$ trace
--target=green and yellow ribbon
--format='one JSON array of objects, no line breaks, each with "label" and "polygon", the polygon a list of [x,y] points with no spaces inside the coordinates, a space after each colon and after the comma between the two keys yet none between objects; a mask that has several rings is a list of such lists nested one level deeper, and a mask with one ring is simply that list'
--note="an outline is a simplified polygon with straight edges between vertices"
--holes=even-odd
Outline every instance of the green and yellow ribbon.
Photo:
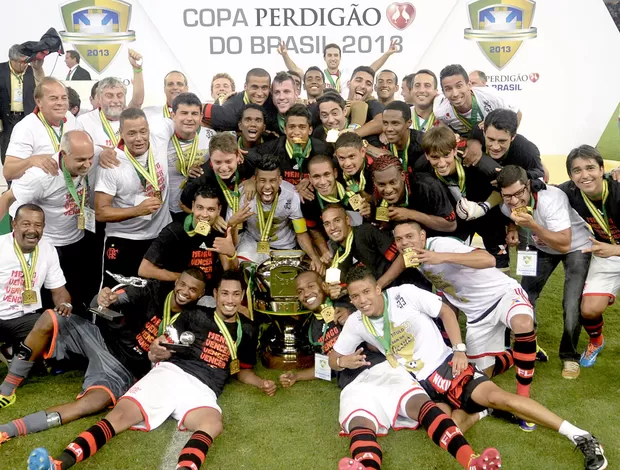
[{"label": "green and yellow ribbon", "polygon": [[63,134],[64,125],[64,121],[61,120],[60,129],[60,133],[56,133],[56,132],[46,119],[40,110],[37,114],[37,116],[40,120],[45,128],[49,136],[55,152],[59,152],[60,148],[60,144]]},{"label": "green and yellow ribbon", "polygon": [[[458,186],[461,193],[466,198],[466,178],[464,168],[461,160],[458,156],[454,158],[455,163],[458,181]],[[448,186],[452,185],[454,183],[441,176],[437,170],[434,171],[438,179]]]},{"label": "green and yellow ribbon", "polygon": [[88,176],[84,176],[85,185],[82,193],[81,202],[78,194],[76,186],[69,171],[67,170],[65,164],[63,157],[61,161],[61,166],[66,186],[71,196],[75,203],[79,208],[79,215],[83,217],[84,213],[86,193],[88,192]]},{"label": "green and yellow ribbon", "polygon": [[256,196],[257,216],[257,220],[259,229],[261,236],[261,242],[268,242],[270,238],[270,234],[272,227],[276,209],[278,201],[279,194],[276,194],[270,211],[265,221],[265,215],[262,203],[259,196]]},{"label": "green and yellow ribbon", "polygon": [[147,164],[148,170],[139,163],[125,146],[124,152],[125,154],[132,164],[137,173],[140,180],[146,191],[146,180],[150,183],[154,191],[161,191],[158,184],[157,175],[153,153],[151,148],[149,147],[147,158]]},{"label": "green and yellow ribbon", "polygon": [[336,188],[338,197],[324,196],[319,193],[318,190],[316,192],[321,209],[324,209],[325,205],[323,201],[330,203],[341,203],[346,196],[346,191],[344,187],[340,182],[336,181]]},{"label": "green and yellow ribbon", "polygon": [[171,319],[171,308],[172,298],[174,294],[174,291],[171,291],[167,296],[165,300],[164,305],[162,320],[159,326],[158,333],[159,336],[163,335],[167,326],[174,324],[174,323],[182,312],[177,313]]},{"label": "green and yellow ribbon", "polygon": [[233,341],[232,337],[225,324],[225,323],[219,316],[216,311],[214,315],[215,321],[221,333],[225,340],[231,356],[231,361],[237,360],[237,350],[240,344],[242,336],[242,327],[240,319],[237,313],[237,337],[236,341]]},{"label": "green and yellow ribbon", "polygon": [[15,253],[20,263],[22,269],[24,282],[24,291],[33,289],[33,283],[35,275],[35,271],[38,258],[39,250],[38,244],[30,255],[30,265],[26,260],[24,255],[15,238],[13,244]]},{"label": "green and yellow ribbon", "polygon": [[478,103],[475,95],[472,91],[472,109],[471,114],[469,119],[464,116],[458,112],[455,108],[453,108],[455,115],[459,120],[469,131],[471,131],[476,127],[478,123],[478,115],[482,121],[484,118],[481,112],[480,112]]},{"label": "green and yellow ribbon", "polygon": [[338,73],[336,82],[335,83],[331,74],[328,69],[324,69],[325,76],[337,93],[340,93],[341,90],[340,73]]},{"label": "green and yellow ribbon", "polygon": [[196,133],[193,139],[189,145],[188,154],[186,159],[180,140],[176,134],[173,135],[171,139],[177,155],[180,164],[179,169],[182,175],[186,178],[188,177],[189,170],[193,165],[196,159],[198,147],[198,134]]},{"label": "green and yellow ribbon", "polygon": [[384,303],[383,316],[383,325],[384,323],[383,335],[379,335],[376,331],[369,317],[365,315],[362,315],[362,321],[367,331],[375,337],[384,349],[386,356],[392,353],[391,332],[388,310],[389,312],[389,299],[385,291],[383,293]]},{"label": "green and yellow ribbon", "polygon": [[350,227],[350,232],[346,239],[344,252],[340,255],[340,246],[336,251],[330,268],[338,268],[340,263],[341,263],[350,255],[353,243],[354,234],[352,229]]},{"label": "green and yellow ribbon", "polygon": [[163,117],[166,118],[171,118],[170,112],[169,108],[167,104],[164,104],[163,107]]},{"label": "green and yellow ribbon", "polygon": [[118,134],[114,132],[111,125],[109,121],[105,115],[102,109],[100,109],[99,114],[102,124],[104,130],[109,139],[113,143],[113,147],[117,147],[120,139]]},{"label": "green and yellow ribbon", "polygon": [[427,120],[422,123],[415,109],[413,115],[414,113],[413,125],[414,129],[420,131],[424,132],[428,131],[435,121],[435,115],[433,111]]},{"label": "green and yellow ribbon", "polygon": [[612,234],[605,205],[609,195],[608,181],[603,179],[603,188],[601,196],[602,200],[602,210],[599,210],[596,206],[584,192],[580,191],[586,205],[588,209],[598,224],[608,237],[611,244],[616,244]]},{"label": "green and yellow ribbon", "polygon": [[233,191],[230,190],[218,174],[216,172],[216,178],[220,187],[229,206],[234,214],[239,210],[240,203],[240,199],[239,184],[240,180],[239,171],[237,170],[235,174],[235,186]]},{"label": "green and yellow ribbon", "polygon": [[404,171],[407,173],[408,171],[408,149],[410,145],[410,133],[407,140],[407,143],[401,156],[395,144],[391,144],[390,147],[392,154],[397,157],[401,159],[402,166]]},{"label": "green and yellow ribbon", "polygon": [[302,150],[300,144],[292,144],[287,138],[285,148],[290,158],[296,160],[300,174],[302,170],[303,163],[308,157],[312,149],[311,139],[309,139]]}]

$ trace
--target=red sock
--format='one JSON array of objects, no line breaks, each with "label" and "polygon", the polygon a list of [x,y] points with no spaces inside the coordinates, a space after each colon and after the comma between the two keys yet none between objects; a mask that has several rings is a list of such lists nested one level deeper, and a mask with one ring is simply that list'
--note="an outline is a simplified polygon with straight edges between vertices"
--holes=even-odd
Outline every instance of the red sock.
[{"label": "red sock", "polygon": [[504,352],[499,354],[495,356],[495,365],[492,374],[493,378],[494,377],[503,373],[510,369],[514,364],[513,351],[509,349]]},{"label": "red sock", "polygon": [[530,331],[532,332],[515,334],[514,348],[513,351],[514,363],[516,368],[517,394],[523,396],[529,397],[530,386],[533,379],[536,355],[536,335],[535,331]]},{"label": "red sock", "polygon": [[350,445],[350,451],[353,459],[359,462],[367,468],[379,470],[381,467],[382,455],[382,451],[381,447],[378,443],[376,433],[370,429],[362,427],[355,427],[350,432],[350,436],[351,440]]},{"label": "red sock", "polygon": [[587,319],[580,315],[580,322],[583,326],[590,338],[590,343],[597,347],[601,346],[603,342],[603,338],[602,331],[604,324],[604,320],[602,314],[599,318],[591,319]]},{"label": "red sock", "polygon": [[207,433],[199,430],[199,431],[194,432],[179,455],[178,462],[176,469],[185,469],[198,470],[204,462],[207,453],[214,439]]}]

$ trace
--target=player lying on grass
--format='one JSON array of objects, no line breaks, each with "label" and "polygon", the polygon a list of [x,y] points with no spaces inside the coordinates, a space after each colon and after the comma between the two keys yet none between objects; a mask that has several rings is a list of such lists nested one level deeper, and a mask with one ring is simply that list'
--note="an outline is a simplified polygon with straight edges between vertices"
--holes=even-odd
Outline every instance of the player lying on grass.
[{"label": "player lying on grass", "polygon": [[179,429],[194,431],[180,454],[177,469],[188,469],[197,470],[202,465],[213,440],[222,432],[221,410],[217,403],[217,398],[222,392],[228,378],[235,373],[240,381],[255,386],[272,397],[276,390],[274,381],[260,379],[252,369],[256,360],[257,330],[253,324],[243,316],[238,314],[244,292],[240,273],[224,271],[214,292],[216,309],[199,309],[181,312],[174,325],[180,337],[194,336],[195,340],[186,351],[172,352],[160,345],[169,341],[167,336],[160,336],[151,345],[149,356],[153,362],[161,361],[123,396],[113,410],[103,419],[78,436],[57,458],[52,459],[45,448],[34,449],[29,458],[29,470],[63,470],[71,467],[94,454],[114,436],[130,428],[149,431],[158,427],[170,416],[179,421]]},{"label": "player lying on grass", "polygon": [[124,291],[110,292],[110,288],[104,288],[97,297],[97,304],[122,311],[126,314],[124,324],[103,322],[102,330],[92,323],[79,316],[66,317],[49,310],[43,313],[22,345],[19,353],[12,362],[8,374],[1,386],[9,405],[16,401],[15,383],[26,379],[36,359],[52,357],[59,360],[69,357],[81,356],[89,360],[81,392],[76,400],[33,413],[0,426],[0,444],[10,439],[49,429],[101,411],[114,404],[133,384],[150,370],[152,365],[148,357],[149,345],[158,337],[158,329],[163,332],[166,326],[174,323],[174,316],[183,311],[196,309],[196,302],[204,293],[206,276],[199,268],[189,268],[183,272],[170,292],[168,287],[161,288],[160,281],[151,281],[143,288],[128,286]]},{"label": "player lying on grass", "polygon": [[[454,408],[473,413],[489,408],[510,412],[528,422],[536,423],[557,431],[573,442],[585,455],[585,470],[607,469],[607,462],[600,444],[590,433],[569,423],[530,398],[509,393],[499,388],[478,368],[469,364],[463,352],[459,327],[453,312],[438,296],[409,285],[390,288],[382,292],[371,272],[366,267],[357,267],[348,272],[347,281],[350,298],[358,311],[350,315],[329,356],[330,366],[337,370],[356,368],[368,364],[357,345],[364,341],[383,352],[393,368],[407,371],[417,378],[423,390],[408,400],[401,402],[408,417],[421,423],[435,442],[450,451],[465,469],[496,468],[500,453],[493,449],[485,451],[481,457],[488,457],[489,461],[470,463],[471,451],[459,429],[431,400],[448,403]],[[450,350],[443,341],[440,333],[432,319],[441,318],[456,351]],[[370,426],[378,426],[377,420],[367,413],[364,418]]]}]

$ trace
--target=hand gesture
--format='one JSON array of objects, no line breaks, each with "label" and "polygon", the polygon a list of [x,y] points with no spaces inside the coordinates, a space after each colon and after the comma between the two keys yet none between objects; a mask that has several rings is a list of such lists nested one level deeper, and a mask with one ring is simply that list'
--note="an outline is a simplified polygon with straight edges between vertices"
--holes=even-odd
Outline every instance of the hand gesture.
[{"label": "hand gesture", "polygon": [[46,173],[52,175],[58,175],[58,167],[57,160],[53,159],[51,155],[44,154],[40,155],[33,155],[27,160],[31,163],[32,167],[37,167],[41,169]]},{"label": "hand gesture", "polygon": [[277,51],[281,56],[286,57],[288,56],[288,51],[286,45],[284,41],[282,41],[277,49]]},{"label": "hand gesture", "polygon": [[218,237],[214,239],[213,243],[213,247],[208,250],[213,251],[226,256],[230,258],[234,257],[236,251],[234,243],[232,237],[232,230],[230,226],[226,230],[226,237]]},{"label": "hand gesture", "polygon": [[160,345],[161,342],[166,341],[165,336],[161,336],[156,338],[150,346],[148,356],[150,361],[154,363],[169,359],[174,352],[174,351],[167,349]]},{"label": "hand gesture", "polygon": [[222,233],[225,233],[227,229],[228,225],[228,224],[225,220],[221,215],[218,215],[212,225],[214,229]]},{"label": "hand gesture", "polygon": [[104,287],[99,293],[97,299],[97,305],[102,307],[107,308],[116,302],[118,298],[118,294],[112,292],[109,287]]},{"label": "hand gesture", "polygon": [[138,69],[142,67],[142,63],[143,59],[142,55],[136,51],[132,49],[128,50],[129,61],[131,65],[134,69]]},{"label": "hand gesture", "polygon": [[228,227],[235,227],[240,224],[244,223],[246,221],[256,213],[251,211],[250,204],[248,201],[246,204],[236,212],[233,215],[228,222]]},{"label": "hand gesture", "polygon": [[30,64],[34,70],[38,70],[42,69],[44,61],[43,59],[39,59],[32,61]]},{"label": "hand gesture", "polygon": [[335,307],[335,311],[334,318],[335,323],[344,326],[345,323],[348,318],[350,313],[348,309],[344,307]]},{"label": "hand gesture", "polygon": [[117,157],[115,149],[111,147],[105,147],[100,154],[99,159],[99,166],[106,169],[111,169],[120,165],[120,162]]},{"label": "hand gesture", "polygon": [[607,258],[612,256],[616,256],[619,254],[616,245],[605,243],[598,241],[592,237],[589,237],[593,245],[589,248],[586,248],[581,251],[584,253],[591,253],[596,256],[602,258]]},{"label": "hand gesture", "polygon": [[297,378],[295,373],[292,371],[288,371],[280,375],[279,380],[283,388],[289,388],[293,386],[296,382]]},{"label": "hand gesture", "polygon": [[250,179],[244,181],[240,184],[240,188],[243,188],[243,193],[245,197],[246,201],[250,201],[254,199],[254,197],[256,194],[256,182],[254,178],[250,178]]},{"label": "hand gesture", "polygon": [[274,396],[276,392],[276,385],[274,381],[270,380],[263,380],[261,386],[259,387],[263,392],[269,396]]},{"label": "hand gesture", "polygon": [[463,165],[467,167],[471,166],[475,166],[480,160],[482,156],[482,148],[481,143],[476,140],[468,140],[466,149],[463,155]]},{"label": "hand gesture", "polygon": [[397,52],[400,52],[401,50],[397,44],[397,42],[396,40],[392,40],[390,44],[389,48],[386,52],[386,54],[391,55]]},{"label": "hand gesture", "polygon": [[369,202],[365,199],[364,200],[361,204],[359,211],[360,215],[365,218],[370,218],[372,214],[372,208]]},{"label": "hand gesture", "polygon": [[333,255],[328,251],[327,251],[321,255],[320,260],[320,261],[326,265],[330,265],[333,259]]},{"label": "hand gesture", "polygon": [[342,288],[339,283],[329,283],[328,286],[328,290],[330,298],[333,300],[339,299],[342,295]]},{"label": "hand gesture", "polygon": [[535,227],[536,223],[532,215],[527,212],[511,212],[510,218],[515,222],[515,224],[521,227],[532,229]]},{"label": "hand gesture", "polygon": [[156,212],[160,209],[162,202],[157,198],[153,197],[149,197],[142,201],[137,207],[138,212],[140,216],[147,216],[152,214]]},{"label": "hand gesture", "polygon": [[367,366],[371,366],[370,362],[366,361],[366,355],[363,354],[363,348],[359,348],[351,355],[341,357],[339,362],[341,367],[349,369],[356,369],[360,367]]}]

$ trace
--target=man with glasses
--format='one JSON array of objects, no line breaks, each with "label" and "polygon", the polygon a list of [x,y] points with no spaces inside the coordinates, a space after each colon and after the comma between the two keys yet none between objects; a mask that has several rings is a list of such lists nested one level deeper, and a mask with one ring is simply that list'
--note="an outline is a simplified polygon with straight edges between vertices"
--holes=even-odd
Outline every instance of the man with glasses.
[{"label": "man with glasses", "polygon": [[547,281],[560,262],[563,264],[565,275],[563,306],[564,312],[564,329],[559,350],[560,358],[563,362],[562,376],[567,379],[576,379],[580,372],[577,345],[581,329],[579,322],[581,295],[590,263],[590,252],[582,252],[591,246],[589,239],[590,233],[585,222],[572,208],[566,195],[556,187],[546,185],[538,179],[530,179],[524,168],[512,164],[503,168],[496,181],[503,199],[501,212],[513,221],[507,228],[507,245],[520,247],[517,267],[518,275],[523,261],[531,260],[532,270],[523,274],[521,284],[534,308],[538,298]]}]

